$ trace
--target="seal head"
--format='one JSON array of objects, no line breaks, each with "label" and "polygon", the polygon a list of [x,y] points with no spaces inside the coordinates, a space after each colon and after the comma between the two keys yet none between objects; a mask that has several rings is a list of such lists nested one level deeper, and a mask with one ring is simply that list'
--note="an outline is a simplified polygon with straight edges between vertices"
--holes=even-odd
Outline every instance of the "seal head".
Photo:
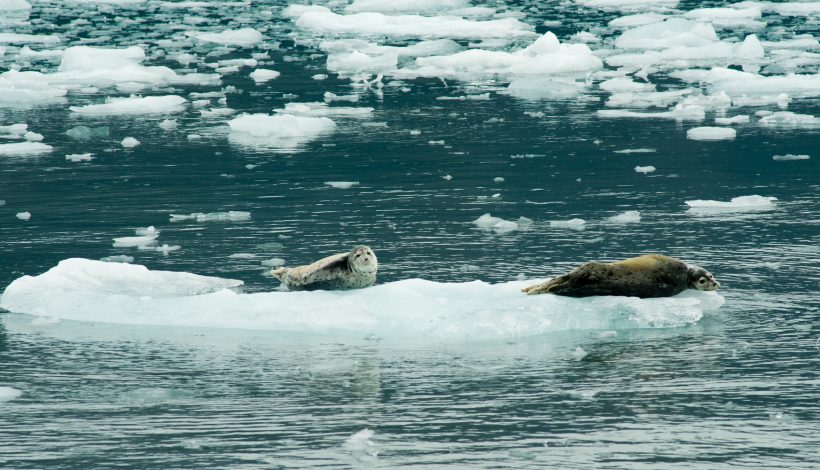
[{"label": "seal head", "polygon": [[363,245],[353,247],[347,258],[349,267],[353,272],[361,274],[373,274],[377,271],[378,265],[377,257],[371,248]]},{"label": "seal head", "polygon": [[709,271],[705,270],[705,269],[695,265],[689,265],[688,274],[688,285],[690,289],[694,289],[702,291],[713,291],[720,288],[720,284]]}]

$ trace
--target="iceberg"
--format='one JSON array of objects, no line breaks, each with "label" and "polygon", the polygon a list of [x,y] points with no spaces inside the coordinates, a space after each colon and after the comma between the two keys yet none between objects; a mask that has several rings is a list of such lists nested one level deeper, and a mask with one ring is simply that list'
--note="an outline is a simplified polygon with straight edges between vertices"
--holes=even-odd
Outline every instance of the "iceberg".
[{"label": "iceberg", "polygon": [[0,307],[10,311],[67,320],[146,325],[228,328],[316,334],[377,335],[381,338],[455,340],[509,338],[537,335],[553,331],[680,327],[694,323],[723,304],[724,298],[714,292],[688,291],[671,298],[643,299],[631,297],[594,297],[579,299],[548,295],[526,296],[519,289],[538,281],[516,281],[494,284],[477,281],[458,283],[441,283],[418,279],[411,279],[377,285],[366,289],[341,291],[240,293],[233,289],[242,285],[241,281],[186,273],[148,270],[145,266],[74,258],[65,260],[41,275],[19,277],[7,287],[0,298]]}]

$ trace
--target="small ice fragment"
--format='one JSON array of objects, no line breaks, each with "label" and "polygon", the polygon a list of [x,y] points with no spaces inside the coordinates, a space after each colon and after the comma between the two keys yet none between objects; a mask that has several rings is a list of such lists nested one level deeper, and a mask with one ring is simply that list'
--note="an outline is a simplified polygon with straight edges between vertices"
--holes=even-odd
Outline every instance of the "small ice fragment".
[{"label": "small ice fragment", "polygon": [[113,241],[114,241],[113,246],[116,247],[135,247],[146,246],[154,244],[156,239],[158,236],[156,233],[151,235],[135,236],[114,238]]},{"label": "small ice fragment", "polygon": [[339,189],[348,189],[355,186],[359,185],[359,181],[327,181],[323,184]]},{"label": "small ice fragment", "polygon": [[188,141],[199,140],[203,137],[199,134],[188,134],[187,137]]},{"label": "small ice fragment", "polygon": [[784,155],[776,155],[772,157],[773,160],[778,161],[786,161],[807,160],[811,159],[809,155],[802,154],[798,155],[794,154],[788,154]]},{"label": "small ice fragment", "polygon": [[243,211],[229,211],[225,212],[203,213],[194,213],[186,215],[176,214],[170,214],[170,222],[175,222],[189,220],[195,220],[199,222],[220,221],[218,222],[228,221],[232,222],[249,220],[251,217],[251,213]]},{"label": "small ice fragment", "polygon": [[277,267],[282,266],[285,264],[285,260],[280,258],[272,258],[267,260],[263,260],[261,263],[262,266],[267,267]]},{"label": "small ice fragment", "polygon": [[122,147],[127,148],[132,148],[137,146],[140,145],[140,141],[133,137],[125,137],[121,142]]},{"label": "small ice fragment", "polygon": [[18,389],[4,386],[0,386],[0,402],[4,402],[13,400],[21,396],[23,392]]},{"label": "small ice fragment", "polygon": [[52,152],[53,148],[52,146],[39,142],[19,142],[15,143],[0,144],[0,155],[35,155]]},{"label": "small ice fragment", "polygon": [[618,336],[618,332],[614,330],[609,330],[598,333],[599,338],[606,338]]},{"label": "small ice fragment", "polygon": [[140,236],[147,235],[157,235],[159,234],[159,230],[157,230],[154,226],[151,226],[143,228],[138,228],[135,230],[135,234]]},{"label": "small ice fragment", "polygon": [[732,128],[716,127],[698,127],[687,130],[687,138],[693,140],[711,141],[726,140],[730,140],[736,138],[736,130]]},{"label": "small ice fragment", "polygon": [[649,165],[651,166],[636,166],[634,169],[635,172],[646,174],[656,171],[656,167]]},{"label": "small ice fragment", "polygon": [[571,354],[573,358],[577,361],[581,360],[589,354],[581,347],[579,345]]},{"label": "small ice fragment", "polygon": [[766,197],[758,195],[751,195],[732,198],[729,202],[710,200],[689,200],[684,202],[691,208],[688,210],[727,211],[755,211],[772,209],[777,198],[775,197]]},{"label": "small ice fragment", "polygon": [[505,181],[506,180],[502,177],[495,177],[493,181],[497,183],[501,183]]},{"label": "small ice fragment", "polygon": [[65,157],[67,161],[76,162],[90,161],[93,159],[92,154],[93,153],[84,153],[82,154],[67,154]]},{"label": "small ice fragment", "polygon": [[445,145],[445,141],[443,140],[431,140],[427,142],[430,145]]},{"label": "small ice fragment", "polygon": [[176,120],[172,119],[164,119],[159,125],[160,128],[167,131],[170,130],[176,129],[178,127],[178,123]]},{"label": "small ice fragment", "polygon": [[280,72],[268,69],[256,69],[250,74],[250,78],[251,78],[257,83],[263,83],[268,81],[274,79],[278,78],[281,74]]},{"label": "small ice fragment", "polygon": [[24,138],[28,141],[33,142],[38,142],[43,140],[44,136],[41,134],[30,131],[29,131],[24,134]]},{"label": "small ice fragment", "polygon": [[639,211],[626,211],[626,212],[613,216],[609,217],[607,220],[614,223],[635,223],[640,222],[641,219]]},{"label": "small ice fragment", "polygon": [[585,220],[578,218],[574,218],[566,221],[550,221],[550,226],[555,227],[569,228],[576,229],[583,229],[585,225]]},{"label": "small ice fragment", "polygon": [[29,220],[31,217],[31,213],[29,212],[20,212],[16,214],[16,217],[21,220]]},{"label": "small ice fragment", "polygon": [[94,128],[86,126],[77,126],[66,131],[66,135],[75,140],[88,140],[96,138],[105,138],[109,136],[109,129],[107,126],[103,126]]},{"label": "small ice fragment", "polygon": [[649,148],[634,148],[636,149],[631,149],[615,150],[614,153],[621,154],[645,153],[655,153],[657,149]]},{"label": "small ice fragment", "polygon": [[328,75],[326,74],[316,74],[311,77],[311,79],[319,81],[324,80],[328,78]]},{"label": "small ice fragment", "polygon": [[715,123],[721,125],[727,125],[748,123],[750,119],[750,115],[737,115],[730,117],[721,117],[715,118]]},{"label": "small ice fragment", "polygon": [[256,257],[257,255],[253,253],[234,253],[230,255],[229,254],[228,258],[233,259],[251,259]]},{"label": "small ice fragment", "polygon": [[449,181],[453,179],[453,176],[452,176],[448,174],[443,176],[442,175],[442,179]]},{"label": "small ice fragment", "polygon": [[115,255],[111,256],[107,256],[99,259],[101,261],[105,262],[118,263],[131,263],[134,261],[134,257],[126,255]]},{"label": "small ice fragment", "polygon": [[181,246],[177,245],[172,245],[164,244],[160,246],[146,245],[138,245],[137,248],[144,251],[156,251],[161,253],[167,256],[171,252],[176,251],[181,249]]},{"label": "small ice fragment", "polygon": [[411,130],[409,131],[410,135],[420,135],[421,133],[421,131],[419,130]]},{"label": "small ice fragment", "polygon": [[495,193],[491,195],[491,198],[495,198],[496,199],[501,198],[501,194],[499,193]]},{"label": "small ice fragment", "polygon": [[95,104],[83,106],[72,106],[68,109],[75,113],[86,116],[134,115],[178,112],[184,110],[188,100],[176,95],[140,97],[131,95],[132,97],[111,99],[102,104]]}]

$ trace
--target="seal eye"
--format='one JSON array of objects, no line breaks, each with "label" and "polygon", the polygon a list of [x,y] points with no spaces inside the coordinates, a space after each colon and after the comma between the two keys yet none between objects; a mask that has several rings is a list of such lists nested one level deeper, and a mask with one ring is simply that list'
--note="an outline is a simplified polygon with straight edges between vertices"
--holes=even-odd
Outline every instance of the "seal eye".
[{"label": "seal eye", "polygon": [[700,284],[705,284],[706,280],[706,278],[702,277],[701,277],[698,282]]}]

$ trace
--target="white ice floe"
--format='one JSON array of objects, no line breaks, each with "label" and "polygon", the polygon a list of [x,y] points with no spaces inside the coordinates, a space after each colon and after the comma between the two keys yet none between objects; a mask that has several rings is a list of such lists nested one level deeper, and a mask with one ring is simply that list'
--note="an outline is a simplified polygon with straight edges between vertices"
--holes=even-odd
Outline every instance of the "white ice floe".
[{"label": "white ice floe", "polygon": [[778,161],[788,161],[807,160],[811,159],[809,155],[801,154],[788,154],[784,155],[776,155],[772,157],[773,160]]},{"label": "white ice floe", "polygon": [[81,259],[67,259],[42,275],[19,277],[7,287],[0,298],[0,306],[12,312],[46,316],[67,320],[149,325],[230,328],[321,334],[377,335],[383,338],[423,340],[427,338],[459,340],[531,336],[553,331],[578,330],[608,330],[675,327],[693,324],[722,305],[724,299],[715,292],[689,291],[671,298],[643,299],[631,297],[594,297],[579,299],[549,295],[525,296],[519,290],[539,280],[490,284],[479,281],[460,283],[440,283],[418,279],[403,280],[350,291],[280,292],[244,294],[229,289],[241,285],[242,281],[200,276],[183,272],[153,271],[139,265],[110,263]]},{"label": "white ice floe", "polygon": [[767,126],[796,127],[808,127],[812,128],[816,127],[820,127],[820,118],[806,114],[801,114],[785,111],[778,111],[763,117],[759,121],[761,125]]},{"label": "white ice floe", "polygon": [[229,211],[225,212],[201,213],[193,213],[185,215],[179,214],[170,214],[170,222],[176,222],[190,220],[194,220],[198,222],[210,222],[214,221],[221,222],[233,222],[251,220],[251,213],[246,211]]},{"label": "white ice floe", "polygon": [[608,221],[614,223],[638,223],[641,219],[639,211],[626,211],[626,212],[607,218]]},{"label": "white ice floe", "polygon": [[18,389],[11,387],[4,386],[0,386],[0,402],[5,402],[13,400],[18,398],[22,395],[22,391]]},{"label": "white ice floe", "polygon": [[113,238],[113,247],[136,247],[152,245],[155,243],[158,234],[149,234],[145,235],[134,236],[124,237]]},{"label": "white ice floe", "polygon": [[615,41],[615,46],[619,49],[648,49],[653,50],[670,48],[676,46],[688,46],[693,47],[714,45],[720,40],[710,24],[675,17],[659,22],[640,26],[624,31]]},{"label": "white ice floe", "polygon": [[345,7],[345,12],[350,13],[370,12],[393,13],[438,13],[445,11],[465,8],[469,6],[469,0],[353,0],[350,5]]},{"label": "white ice floe", "polygon": [[498,234],[502,234],[512,232],[528,226],[532,224],[532,220],[525,217],[521,217],[516,221],[507,220],[497,217],[492,216],[490,213],[486,213],[472,222],[479,228],[485,230],[491,230]]},{"label": "white ice floe", "polygon": [[760,20],[762,13],[761,9],[756,7],[744,8],[736,8],[718,7],[716,8],[699,8],[685,12],[682,16],[686,18],[710,23],[715,26],[724,27],[743,27],[749,29],[758,29],[763,27],[767,24]]},{"label": "white ice floe", "polygon": [[651,173],[656,171],[656,167],[649,165],[651,166],[636,166],[634,169],[635,172],[646,174]]},{"label": "white ice floe", "polygon": [[359,185],[359,181],[325,181],[324,184],[331,187],[339,189],[348,189]]},{"label": "white ice floe", "polygon": [[820,96],[820,74],[794,74],[765,76],[751,72],[747,72],[721,67],[714,67],[708,70],[700,69],[691,69],[681,70],[670,73],[670,77],[693,83],[707,83],[712,92],[724,91],[733,98],[745,95],[771,95],[778,96],[783,93],[793,97],[807,97]]},{"label": "white ice floe", "polygon": [[588,7],[611,11],[635,11],[658,10],[665,10],[675,8],[678,4],[678,0],[574,0],[578,3]]},{"label": "white ice floe", "polygon": [[605,118],[628,118],[653,119],[698,120],[705,120],[705,107],[698,105],[690,105],[686,106],[679,104],[665,112],[641,112],[622,110],[597,110],[597,116]]},{"label": "white ice floe", "polygon": [[287,114],[299,116],[349,117],[358,118],[367,118],[371,117],[374,110],[372,107],[354,107],[332,106],[324,102],[308,102],[306,103],[287,103],[284,109],[278,109],[274,111],[278,114]]},{"label": "white ice floe", "polygon": [[250,47],[255,45],[262,41],[265,37],[259,31],[253,28],[244,28],[236,30],[226,30],[218,33],[210,32],[203,32],[191,31],[185,33],[201,42],[214,43],[222,45],[246,47]]},{"label": "white ice floe", "polygon": [[168,131],[176,129],[178,127],[178,123],[176,120],[172,119],[164,119],[161,123],[160,121],[159,127],[164,130]]},{"label": "white ice floe", "polygon": [[71,106],[69,109],[73,112],[81,115],[94,116],[121,115],[156,114],[162,114],[180,112],[184,110],[188,101],[180,96],[174,95],[168,95],[166,96],[152,96],[146,97],[132,96],[128,98],[119,98],[109,99],[105,104],[100,104],[81,106]]},{"label": "white ice floe", "polygon": [[638,26],[642,26],[648,24],[658,23],[666,19],[665,15],[657,13],[639,13],[636,14],[621,16],[610,21],[606,24],[612,29],[626,29]]},{"label": "white ice floe", "polygon": [[749,115],[736,115],[731,117],[718,117],[714,119],[716,124],[724,125],[741,124],[747,123],[751,120]]},{"label": "white ice floe", "polygon": [[646,108],[655,107],[669,107],[677,103],[681,105],[677,109],[683,110],[683,104],[678,102],[684,97],[694,92],[690,87],[685,89],[665,91],[661,92],[648,91],[638,92],[615,92],[606,100],[606,107],[613,107]]},{"label": "white ice floe", "polygon": [[3,32],[0,35],[0,44],[52,44],[59,43],[61,40],[59,36],[53,35],[39,35]]},{"label": "white ice floe", "polygon": [[687,130],[687,138],[693,140],[713,141],[722,140],[730,140],[735,138],[737,133],[735,129],[723,127],[698,127]]},{"label": "white ice floe", "polygon": [[243,114],[227,122],[231,130],[230,140],[241,145],[256,146],[270,146],[283,149],[294,149],[310,141],[333,132],[336,127],[335,122],[328,117],[298,116],[287,114],[270,115],[264,114]]},{"label": "white ice floe", "polygon": [[20,220],[29,220],[31,217],[31,213],[29,212],[20,212],[16,214],[16,218]]},{"label": "white ice floe", "polygon": [[137,139],[133,137],[125,137],[121,142],[121,146],[125,148],[132,148],[138,146],[141,142]]},{"label": "white ice floe", "polygon": [[264,267],[277,267],[282,266],[285,264],[285,260],[280,258],[270,258],[272,259],[263,260],[260,264]]},{"label": "white ice floe", "polygon": [[120,263],[131,263],[136,259],[132,256],[124,255],[114,255],[110,256],[107,256],[99,259],[103,262]]},{"label": "white ice floe", "polygon": [[266,69],[256,69],[250,74],[250,78],[254,80],[257,83],[264,83],[271,80],[278,78],[281,74],[280,72],[274,70]]},{"label": "white ice floe", "polygon": [[708,213],[712,212],[757,211],[774,209],[774,202],[778,199],[775,197],[767,197],[756,195],[749,196],[743,196],[732,198],[729,202],[712,200],[690,200],[685,202],[691,212],[704,212]]},{"label": "white ice floe", "polygon": [[634,149],[629,149],[615,150],[614,153],[621,154],[647,153],[653,153],[657,152],[657,150],[652,148],[632,148]]},{"label": "white ice floe", "polygon": [[628,77],[614,77],[599,84],[599,88],[605,91],[612,92],[634,92],[655,91],[655,84],[636,82]]},{"label": "white ice floe", "polygon": [[67,154],[65,157],[67,161],[74,162],[85,162],[93,160],[93,153],[85,153],[81,154]]},{"label": "white ice floe", "polygon": [[405,14],[397,15],[387,15],[376,12],[366,12],[343,15],[338,14],[325,7],[315,6],[304,8],[298,4],[285,9],[284,15],[293,18],[297,27],[315,33],[327,35],[337,35],[344,34],[360,36],[365,35],[372,35],[398,37],[449,38],[510,38],[533,35],[533,27],[514,18],[505,18],[483,21],[471,20],[454,16],[426,16]]},{"label": "white ice floe", "polygon": [[550,227],[568,228],[578,230],[585,228],[586,222],[585,220],[578,218],[574,218],[569,220],[558,220],[550,221]]},{"label": "white ice floe", "polygon": [[37,155],[51,152],[54,148],[52,146],[39,142],[19,142],[13,143],[0,144],[0,156],[8,155]]}]

